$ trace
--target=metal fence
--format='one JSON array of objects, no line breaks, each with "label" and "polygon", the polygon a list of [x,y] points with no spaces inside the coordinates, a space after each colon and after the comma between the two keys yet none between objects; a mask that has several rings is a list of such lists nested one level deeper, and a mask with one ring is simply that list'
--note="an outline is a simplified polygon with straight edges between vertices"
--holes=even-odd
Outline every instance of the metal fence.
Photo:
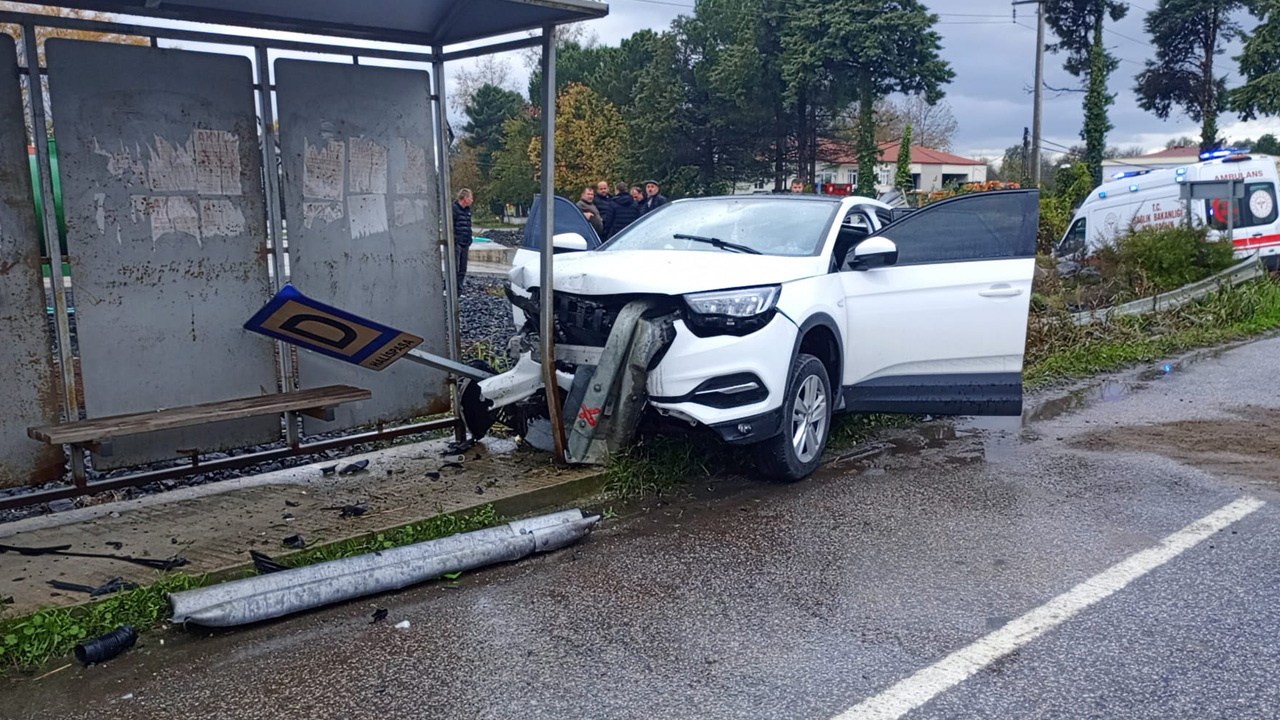
[{"label": "metal fence", "polygon": [[[448,219],[438,76],[444,59],[438,47],[428,52],[380,50],[1,12],[0,21],[18,27],[17,37],[0,34],[0,343],[11,371],[0,375],[0,488],[43,483],[63,477],[69,462],[73,483],[39,499],[142,482],[189,470],[189,466],[88,485],[82,456],[27,439],[26,427],[65,419],[93,418],[341,383],[371,388],[373,400],[341,410],[333,423],[285,415],[221,423],[118,440],[110,457],[92,457],[95,471],[274,443],[274,449],[225,462],[229,465],[431,429],[459,427],[456,417],[412,425],[413,418],[448,410],[451,385],[445,374],[416,367],[369,373],[305,354],[297,355],[241,328],[242,323],[289,280],[308,295],[425,336],[424,350],[458,359],[458,343]],[[29,134],[37,157],[40,197],[53,198],[49,143],[57,138],[66,221],[68,280],[57,238],[57,218],[47,211],[37,229],[27,148],[29,128],[53,128]],[[55,27],[149,38],[150,46],[58,39],[42,42],[36,27]],[[434,63],[435,72],[361,65],[362,57]],[[158,47],[163,39],[215,44],[216,53]],[[372,427],[346,440],[303,441],[310,434]],[[276,59],[286,51],[325,53],[324,60]],[[45,68],[24,60],[44,55]]]}]

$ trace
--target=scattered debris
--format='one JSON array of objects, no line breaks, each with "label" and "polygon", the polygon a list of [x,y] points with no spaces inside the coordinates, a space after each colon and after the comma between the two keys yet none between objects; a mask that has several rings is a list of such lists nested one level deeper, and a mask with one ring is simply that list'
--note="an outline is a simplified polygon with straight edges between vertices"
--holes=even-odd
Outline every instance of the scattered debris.
[{"label": "scattered debris", "polygon": [[282,519],[287,521],[295,519],[294,515],[291,513],[286,513],[282,515]]},{"label": "scattered debris", "polygon": [[97,587],[56,580],[47,581],[48,585],[60,590],[88,593],[92,598],[117,592],[137,589],[139,586],[135,583],[116,577]]},{"label": "scattered debris", "polygon": [[441,476],[440,472],[430,471],[425,473],[426,477],[433,480],[438,480]]},{"label": "scattered debris", "polygon": [[355,474],[366,470],[370,463],[370,459],[365,459],[348,464],[341,468],[338,472],[339,475],[346,475]]},{"label": "scattered debris", "polygon": [[120,700],[130,700],[134,699],[134,694],[132,693],[128,693],[125,695],[121,696]]},{"label": "scattered debris", "polygon": [[36,677],[33,681],[38,681],[48,677],[52,675],[62,671],[72,666],[72,664],[68,663],[56,669],[50,671],[40,676]]},{"label": "scattered debris", "polygon": [[466,460],[465,456],[460,454],[446,454],[441,457],[446,461],[446,465],[451,464],[457,464]]},{"label": "scattered debris", "polygon": [[137,634],[132,626],[124,625],[111,632],[78,644],[74,648],[75,658],[85,666],[109,660],[135,645]]},{"label": "scattered debris", "polygon": [[449,468],[454,468],[462,471],[463,467],[459,462],[447,462],[442,464],[439,469],[442,470]]},{"label": "scattered debris", "polygon": [[482,486],[478,485],[475,488],[475,493],[479,495],[484,494],[484,489]]},{"label": "scattered debris", "polygon": [[296,501],[290,500],[286,500],[285,503],[286,506],[295,508],[300,506],[302,504]]},{"label": "scattered debris", "polygon": [[394,626],[397,629],[409,629],[411,625],[410,620],[405,620],[398,623]]},{"label": "scattered debris", "polygon": [[322,475],[327,476],[332,474],[337,471],[338,465],[336,464],[331,465],[320,468]]},{"label": "scattered debris", "polygon": [[340,513],[340,517],[344,518],[355,517],[359,517],[367,513],[368,507],[363,504],[349,504],[343,506]]},{"label": "scattered debris", "polygon": [[306,543],[300,534],[295,534],[285,538],[282,542],[285,546],[296,549],[303,549],[306,547]]},{"label": "scattered debris", "polygon": [[370,624],[375,624],[385,619],[388,615],[389,611],[385,608],[377,608],[373,614]]},{"label": "scattered debris", "polygon": [[108,541],[103,544],[116,550],[121,550],[124,544],[119,541]]},{"label": "scattered debris", "polygon": [[448,455],[460,456],[467,451],[476,445],[477,440],[473,438],[468,438],[462,441],[456,441],[450,442],[446,448],[441,454],[443,456],[450,456]]},{"label": "scattered debris", "polygon": [[289,567],[282,564],[265,554],[251,549],[249,552],[256,570],[261,574],[266,574],[289,569]]},{"label": "scattered debris", "polygon": [[109,554],[73,552],[68,551],[71,545],[56,546],[37,548],[6,545],[0,545],[0,554],[7,552],[16,552],[21,555],[28,556],[53,555],[114,560],[136,564],[146,567],[166,571],[189,564],[188,559],[178,556],[174,556],[162,560],[158,559]]},{"label": "scattered debris", "polygon": [[11,604],[15,602],[13,596],[9,595],[0,596],[0,605]]}]

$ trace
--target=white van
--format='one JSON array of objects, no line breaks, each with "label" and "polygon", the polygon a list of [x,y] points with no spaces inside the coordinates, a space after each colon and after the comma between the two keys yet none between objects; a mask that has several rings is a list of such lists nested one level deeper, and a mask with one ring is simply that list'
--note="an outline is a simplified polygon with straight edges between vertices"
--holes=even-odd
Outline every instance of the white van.
[{"label": "white van", "polygon": [[[1280,225],[1277,213],[1277,187],[1280,183],[1280,175],[1277,171],[1277,158],[1235,150],[1218,150],[1202,154],[1202,162],[1181,167],[1153,170],[1134,170],[1117,174],[1093,191],[1076,212],[1064,236],[1055,248],[1054,255],[1061,258],[1082,257],[1113,241],[1127,230],[1176,225],[1186,222],[1188,209],[1193,222],[1208,225],[1212,240],[1225,236],[1230,225],[1237,258],[1257,252],[1272,269],[1280,264]],[[1245,186],[1243,198],[1234,200],[1197,200],[1189,203],[1180,199],[1180,185],[1187,182],[1225,180],[1241,180]]]}]

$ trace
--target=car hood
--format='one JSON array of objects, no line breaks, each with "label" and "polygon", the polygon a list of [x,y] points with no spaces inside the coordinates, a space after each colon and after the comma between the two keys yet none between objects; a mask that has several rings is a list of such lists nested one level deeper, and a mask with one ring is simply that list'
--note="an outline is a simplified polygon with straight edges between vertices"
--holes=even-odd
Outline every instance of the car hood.
[{"label": "car hood", "polygon": [[[557,291],[588,295],[651,293],[673,295],[720,289],[783,283],[819,274],[825,270],[819,257],[788,257],[737,253],[728,251],[662,250],[636,250],[569,253],[557,255],[554,260],[555,286]],[[536,267],[526,267],[522,285],[527,288],[540,285]]]}]

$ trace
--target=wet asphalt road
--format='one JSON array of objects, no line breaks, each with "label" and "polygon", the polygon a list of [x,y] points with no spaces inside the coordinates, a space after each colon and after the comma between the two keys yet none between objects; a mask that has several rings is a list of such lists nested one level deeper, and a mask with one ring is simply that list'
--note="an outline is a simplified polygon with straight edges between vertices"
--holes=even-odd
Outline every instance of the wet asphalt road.
[{"label": "wet asphalt road", "polygon": [[[832,467],[793,487],[728,480],[679,500],[629,508],[583,543],[559,553],[384,597],[233,632],[149,635],[144,646],[102,667],[68,670],[35,683],[26,677],[0,682],[0,717],[47,718],[832,718],[1235,500],[1251,495],[1267,504],[943,692],[929,696],[910,718],[1276,718],[1280,713],[1280,475],[1270,448],[1250,440],[1280,434],[1280,339],[1268,339],[1162,372],[1132,372],[1045,408],[1033,422],[935,423],[895,438],[896,451],[858,464]],[[370,626],[368,616],[378,606],[389,608],[388,622]]]}]

